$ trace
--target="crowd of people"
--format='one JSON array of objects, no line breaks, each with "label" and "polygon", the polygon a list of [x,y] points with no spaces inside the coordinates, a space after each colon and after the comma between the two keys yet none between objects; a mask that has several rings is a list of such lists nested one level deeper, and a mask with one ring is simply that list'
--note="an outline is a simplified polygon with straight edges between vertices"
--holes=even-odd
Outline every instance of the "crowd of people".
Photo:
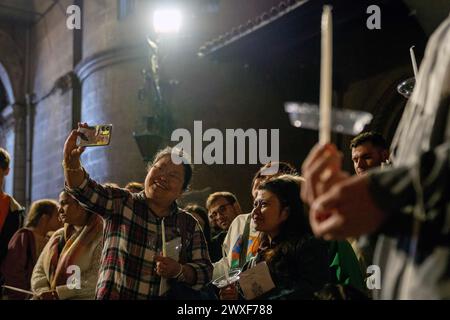
[{"label": "crowd of people", "polygon": [[[144,183],[130,183],[123,188],[113,183],[101,184],[92,179],[81,163],[83,149],[76,142],[84,123],[71,132],[64,145],[63,162],[65,185],[59,196],[59,202],[49,199],[35,201],[27,212],[10,196],[3,192],[3,180],[9,172],[9,154],[0,147],[0,270],[3,299],[220,299],[227,300],[250,299],[450,299],[450,205],[450,16],[430,38],[412,96],[407,105],[390,149],[382,135],[371,131],[361,133],[352,140],[350,148],[355,174],[342,171],[342,151],[332,144],[315,145],[299,169],[286,162],[276,163],[277,172],[270,170],[275,163],[268,163],[259,168],[248,187],[253,200],[252,212],[243,212],[236,195],[228,191],[212,192],[204,204],[193,204],[181,209],[176,202],[189,186],[193,173],[192,166],[182,152],[168,147],[158,152],[148,168]],[[368,267],[375,265],[381,270],[381,286],[370,286]],[[181,162],[173,161],[174,153]]]}]

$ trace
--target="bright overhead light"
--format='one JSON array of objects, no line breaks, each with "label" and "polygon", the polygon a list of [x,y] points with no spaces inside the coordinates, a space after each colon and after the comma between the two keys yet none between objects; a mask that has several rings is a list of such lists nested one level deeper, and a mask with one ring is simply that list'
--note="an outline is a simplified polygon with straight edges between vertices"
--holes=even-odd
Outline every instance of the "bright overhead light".
[{"label": "bright overhead light", "polygon": [[182,15],[179,9],[159,9],[154,12],[153,17],[153,23],[154,31],[159,34],[171,34],[178,33],[180,30],[182,22]]}]

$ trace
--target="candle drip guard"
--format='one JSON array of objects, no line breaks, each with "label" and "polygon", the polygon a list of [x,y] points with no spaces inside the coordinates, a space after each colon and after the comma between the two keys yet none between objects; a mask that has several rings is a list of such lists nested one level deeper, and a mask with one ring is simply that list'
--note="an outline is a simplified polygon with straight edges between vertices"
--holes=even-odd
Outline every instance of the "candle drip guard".
[{"label": "candle drip guard", "polygon": [[[332,108],[331,115],[331,130],[336,133],[351,135],[356,135],[363,131],[366,125],[370,123],[373,117],[370,113],[364,111],[360,111],[345,109],[340,109]],[[317,130],[319,129],[319,122],[320,114],[319,107],[316,105],[306,103],[290,102],[286,102],[284,106],[286,111],[289,115],[290,123],[294,126],[298,128]]]}]

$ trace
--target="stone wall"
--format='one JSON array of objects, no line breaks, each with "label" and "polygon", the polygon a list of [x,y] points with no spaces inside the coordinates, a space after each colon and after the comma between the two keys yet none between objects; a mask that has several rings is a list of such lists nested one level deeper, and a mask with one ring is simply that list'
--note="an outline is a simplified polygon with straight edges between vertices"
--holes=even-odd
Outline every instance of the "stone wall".
[{"label": "stone wall", "polygon": [[0,22],[0,80],[5,89],[8,104],[4,110],[1,110],[0,141],[0,146],[4,147],[11,155],[10,173],[5,180],[5,190],[16,198],[20,203],[24,203],[25,199],[25,153],[23,152],[25,148],[24,113],[24,65],[25,59],[24,54],[25,32],[21,29],[9,24]]},{"label": "stone wall", "polygon": [[[71,105],[71,92],[52,91],[57,80],[72,70],[73,46],[73,32],[67,28],[65,9],[73,2],[69,0],[62,0],[59,5],[55,6],[36,24],[31,28],[30,51],[31,58],[30,73],[31,85],[30,92],[34,92],[34,118],[32,159],[31,196],[32,201],[44,198],[56,198],[64,185],[63,171],[61,166],[63,145],[66,138],[71,129],[71,120],[72,116]],[[45,4],[35,0],[35,8],[42,11]],[[51,92],[50,96],[44,98]]]},{"label": "stone wall", "polygon": [[[32,200],[56,196],[63,186],[63,173],[61,167],[63,145],[72,125],[73,93],[71,89],[64,91],[55,90],[47,98],[42,100],[54,87],[56,80],[73,70],[81,80],[82,92],[81,120],[90,124],[113,123],[112,142],[108,147],[88,148],[82,158],[87,171],[99,182],[115,182],[122,185],[132,180],[142,181],[145,176],[145,165],[132,134],[142,115],[138,92],[143,84],[142,69],[147,66],[149,52],[145,39],[149,29],[148,25],[149,15],[143,0],[136,1],[135,13],[118,20],[117,1],[103,0],[84,0],[82,60],[77,66],[73,66],[73,32],[67,29],[65,9],[73,1],[63,0],[30,29],[30,85],[27,91],[35,93],[35,104],[32,162]],[[292,128],[283,107],[285,101],[319,102],[319,78],[317,58],[291,70],[277,68],[278,60],[271,65],[255,65],[237,60],[226,62],[217,62],[207,58],[199,59],[196,54],[200,45],[234,27],[245,23],[278,2],[277,0],[220,1],[220,11],[199,11],[187,16],[187,31],[170,44],[160,38],[162,86],[164,97],[172,117],[172,129],[185,128],[193,132],[194,121],[202,120],[203,131],[214,127],[224,133],[226,129],[280,129],[280,160],[289,161],[298,168],[317,139],[317,132]],[[405,63],[387,72],[382,72],[348,85],[340,91],[340,106],[377,112],[382,111],[383,117],[377,120],[376,128],[390,135],[403,106],[402,100],[396,99],[393,84],[408,74],[407,66],[409,57],[405,55]],[[229,190],[237,195],[245,212],[251,209],[250,185],[252,177],[261,165],[209,165],[201,164],[196,166],[192,188],[198,192],[195,199],[204,199],[207,191]],[[346,151],[350,137],[335,137],[340,146]],[[15,172],[14,180],[20,179],[24,188],[23,168]],[[11,146],[13,137],[9,133],[3,140]],[[35,8],[41,10],[42,4],[39,0],[34,0]],[[14,142],[17,150],[24,154],[24,147]],[[346,168],[352,169],[346,152]],[[23,83],[22,78],[12,75],[17,83]],[[18,46],[23,51],[23,35]],[[20,111],[14,116],[22,120]],[[8,34],[18,34],[9,28]],[[23,91],[20,101],[25,101]],[[389,103],[383,104],[387,96]],[[10,130],[2,126],[3,132]],[[20,156],[15,152],[16,160]]]},{"label": "stone wall", "polygon": [[131,181],[138,181],[143,182],[145,175],[145,165],[133,137],[133,133],[137,115],[138,99],[138,90],[141,85],[140,71],[145,63],[143,59],[134,59],[113,64],[96,71],[83,80],[82,87],[83,98],[82,111],[82,121],[91,124],[104,124],[109,123],[113,124],[111,144],[105,147],[97,147],[87,148],[82,159],[87,170],[98,182],[115,182],[122,186]]}]

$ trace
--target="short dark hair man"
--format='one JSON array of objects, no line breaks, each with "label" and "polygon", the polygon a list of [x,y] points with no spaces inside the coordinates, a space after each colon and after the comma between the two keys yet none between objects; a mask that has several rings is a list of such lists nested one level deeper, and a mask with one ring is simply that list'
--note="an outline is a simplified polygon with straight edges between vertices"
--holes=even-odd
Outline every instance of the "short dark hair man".
[{"label": "short dark hair man", "polygon": [[364,132],[360,134],[353,139],[350,144],[352,155],[352,159],[354,166],[355,171],[357,175],[361,175],[369,169],[381,166],[381,164],[389,159],[389,153],[388,146],[385,140],[381,134],[371,131],[367,132]]}]

